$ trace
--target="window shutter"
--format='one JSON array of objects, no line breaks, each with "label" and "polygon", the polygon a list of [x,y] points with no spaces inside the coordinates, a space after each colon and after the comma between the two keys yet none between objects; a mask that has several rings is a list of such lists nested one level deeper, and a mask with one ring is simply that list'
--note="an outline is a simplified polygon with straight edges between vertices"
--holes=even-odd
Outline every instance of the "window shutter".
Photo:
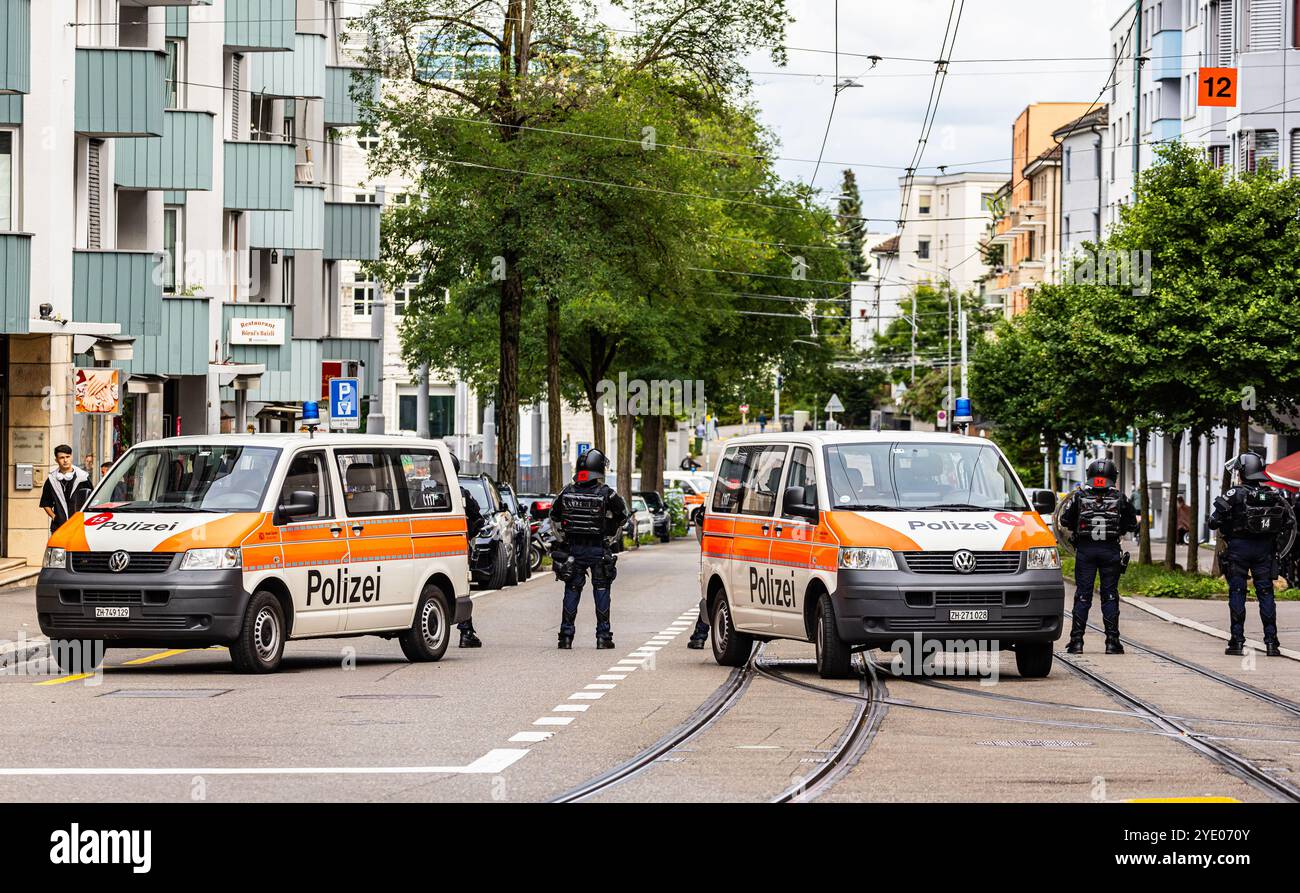
[{"label": "window shutter", "polygon": [[1247,15],[1246,48],[1251,51],[1260,51],[1281,49],[1283,42],[1283,9],[1282,0],[1248,0]]},{"label": "window shutter", "polygon": [[1260,130],[1254,132],[1255,142],[1255,163],[1256,169],[1261,169],[1266,166],[1276,170],[1279,166],[1280,157],[1279,146],[1279,136],[1277,130]]},{"label": "window shutter", "polygon": [[88,204],[87,248],[100,249],[102,245],[102,223],[101,160],[102,140],[91,139],[88,144],[87,188]]},{"label": "window shutter", "polygon": [[1290,136],[1290,145],[1289,176],[1294,177],[1300,176],[1300,129],[1292,129]]},{"label": "window shutter", "polygon": [[1218,7],[1217,47],[1218,65],[1222,67],[1233,67],[1234,47],[1234,8],[1233,0],[1220,0]]}]

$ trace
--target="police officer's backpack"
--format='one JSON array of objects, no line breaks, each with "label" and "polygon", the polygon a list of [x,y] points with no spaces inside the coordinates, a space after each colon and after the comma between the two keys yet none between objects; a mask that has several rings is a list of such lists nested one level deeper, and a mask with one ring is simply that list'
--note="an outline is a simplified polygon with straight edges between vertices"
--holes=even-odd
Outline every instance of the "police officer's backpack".
[{"label": "police officer's backpack", "polygon": [[1086,490],[1080,491],[1077,497],[1080,501],[1077,532],[1079,537],[1098,542],[1119,542],[1121,535],[1121,493],[1112,489],[1098,492]]},{"label": "police officer's backpack", "polygon": [[1288,513],[1281,494],[1271,487],[1260,487],[1246,490],[1240,509],[1241,521],[1239,529],[1243,532],[1251,535],[1264,537],[1278,534],[1283,531]]}]

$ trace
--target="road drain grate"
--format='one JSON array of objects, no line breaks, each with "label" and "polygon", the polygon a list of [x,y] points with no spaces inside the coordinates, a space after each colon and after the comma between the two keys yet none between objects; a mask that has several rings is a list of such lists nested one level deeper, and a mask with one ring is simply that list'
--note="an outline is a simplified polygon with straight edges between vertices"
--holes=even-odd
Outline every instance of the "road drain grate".
[{"label": "road drain grate", "polygon": [[990,740],[976,741],[978,746],[1009,748],[1034,748],[1067,749],[1089,747],[1093,746],[1093,742],[1062,739],[996,739]]},{"label": "road drain grate", "polygon": [[216,697],[232,691],[227,689],[118,689],[104,694],[99,697],[118,698],[173,699],[203,699]]}]

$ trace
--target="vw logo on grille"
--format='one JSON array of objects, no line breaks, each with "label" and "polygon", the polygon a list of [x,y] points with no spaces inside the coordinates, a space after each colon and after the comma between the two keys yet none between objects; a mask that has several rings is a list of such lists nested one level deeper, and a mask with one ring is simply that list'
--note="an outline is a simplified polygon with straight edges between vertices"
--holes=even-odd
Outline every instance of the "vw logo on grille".
[{"label": "vw logo on grille", "polygon": [[128,552],[120,550],[114,552],[110,555],[108,563],[109,569],[115,572],[120,572],[126,569],[130,562],[130,556]]},{"label": "vw logo on grille", "polygon": [[970,573],[976,568],[976,557],[971,551],[963,549],[954,553],[952,561],[954,569],[961,573]]}]

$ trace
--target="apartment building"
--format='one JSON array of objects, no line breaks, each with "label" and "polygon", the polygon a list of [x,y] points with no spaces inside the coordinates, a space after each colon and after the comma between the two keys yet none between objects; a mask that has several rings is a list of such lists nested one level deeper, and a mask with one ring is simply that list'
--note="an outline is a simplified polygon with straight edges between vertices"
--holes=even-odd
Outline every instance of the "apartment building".
[{"label": "apartment building", "polygon": [[[339,181],[339,139],[357,123],[357,97],[378,85],[340,52],[341,18],[332,0],[0,0],[0,174],[8,201],[0,201],[0,280],[3,284],[2,379],[4,475],[0,535],[5,555],[39,561],[48,528],[36,501],[56,443],[69,442],[96,464],[146,436],[292,428],[302,401],[321,398],[323,379],[348,372],[367,378],[381,354],[377,340],[344,333],[339,306],[341,263],[378,257],[379,207],[352,201]],[[93,366],[117,368],[121,387],[120,411],[103,417],[74,413],[73,383],[77,369]]]},{"label": "apartment building", "polygon": [[1088,243],[1100,243],[1104,230],[1103,210],[1106,206],[1108,184],[1104,172],[1104,161],[1107,149],[1108,107],[1100,104],[1096,109],[1058,128],[1051,136],[1060,144],[1060,169],[1059,202],[1056,224],[1059,230],[1059,239],[1055,241],[1060,258],[1057,272]]},{"label": "apartment building", "polygon": [[912,177],[909,191],[907,177],[900,178],[900,192],[909,199],[903,211],[907,222],[899,237],[894,277],[908,285],[949,281],[961,292],[975,289],[988,270],[978,249],[993,218],[991,209],[996,191],[1008,179],[1005,172],[946,172],[939,175]]}]

